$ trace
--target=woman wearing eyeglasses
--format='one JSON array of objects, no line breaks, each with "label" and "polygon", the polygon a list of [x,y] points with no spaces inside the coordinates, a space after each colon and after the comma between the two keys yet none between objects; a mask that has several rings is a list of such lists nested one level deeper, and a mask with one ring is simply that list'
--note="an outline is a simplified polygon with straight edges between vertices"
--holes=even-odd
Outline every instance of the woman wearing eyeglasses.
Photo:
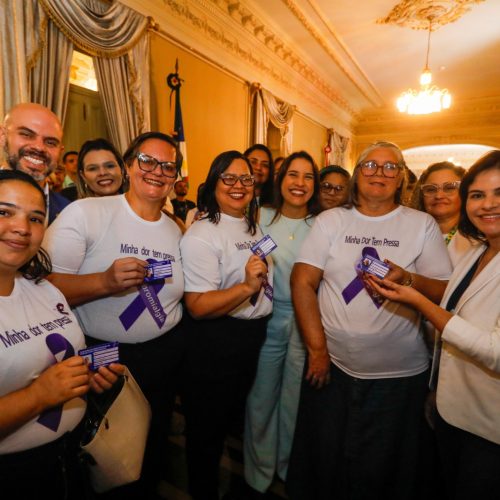
[{"label": "woman wearing eyeglasses", "polygon": [[463,177],[460,189],[462,204],[459,223],[459,231],[476,242],[455,268],[440,306],[436,305],[414,290],[400,286],[388,280],[370,280],[373,287],[390,300],[408,304],[423,313],[436,329],[440,365],[437,386],[437,410],[436,431],[443,472],[441,481],[445,483],[449,499],[498,498],[500,488],[500,347],[500,150],[494,150],[481,157]]},{"label": "woman wearing eyeglasses", "polygon": [[413,287],[438,302],[452,268],[437,223],[428,215],[400,205],[405,186],[404,160],[400,149],[392,143],[380,142],[370,146],[361,153],[354,170],[349,196],[350,205],[326,211],[319,215],[300,252],[291,277],[292,297],[298,323],[305,342],[308,356],[287,480],[287,491],[291,500],[324,498],[351,499],[381,498],[402,500],[413,498],[421,419],[428,380],[428,354],[420,329],[420,316],[413,308],[384,301],[364,285],[361,265],[371,258],[389,261],[389,277],[399,283]]},{"label": "woman wearing eyeglasses", "polygon": [[[124,487],[117,493],[120,498],[155,498],[156,487],[166,467],[165,447],[168,437],[168,423],[174,403],[176,378],[183,352],[183,339],[180,328],[184,283],[179,246],[181,234],[176,224],[161,211],[178,173],[182,160],[177,144],[170,136],[157,132],[148,132],[134,139],[123,157],[131,188],[123,195],[76,200],[57,220],[45,237],[44,244],[52,258],[54,273],[51,280],[64,294],[75,311],[89,345],[113,341],[120,341],[120,358],[130,369],[151,404],[153,416],[145,456],[141,482]],[[172,263],[172,275],[152,282],[144,282],[148,264],[168,260]]]},{"label": "woman wearing eyeglasses", "polygon": [[457,231],[461,204],[459,193],[460,182],[465,173],[465,169],[447,161],[430,165],[421,175],[417,184],[414,194],[414,206],[419,210],[425,211],[434,217],[440,228],[446,243],[451,260],[454,267],[463,255],[469,250],[471,243]]},{"label": "woman wearing eyeglasses", "polygon": [[243,414],[246,397],[254,380],[259,352],[265,337],[267,319],[272,310],[273,284],[272,258],[254,247],[264,236],[256,224],[256,204],[252,169],[246,157],[237,151],[226,151],[215,158],[206,179],[201,200],[207,214],[188,229],[181,242],[181,249],[185,279],[185,304],[189,313],[186,317],[187,359],[183,377],[183,403],[186,419],[186,446],[190,494],[194,499],[215,500],[219,498],[219,465],[226,435],[231,425]]},{"label": "woman wearing eyeglasses", "polygon": [[336,165],[330,165],[320,170],[320,185],[319,202],[322,211],[342,205],[347,200],[350,175],[348,171],[341,167]]}]

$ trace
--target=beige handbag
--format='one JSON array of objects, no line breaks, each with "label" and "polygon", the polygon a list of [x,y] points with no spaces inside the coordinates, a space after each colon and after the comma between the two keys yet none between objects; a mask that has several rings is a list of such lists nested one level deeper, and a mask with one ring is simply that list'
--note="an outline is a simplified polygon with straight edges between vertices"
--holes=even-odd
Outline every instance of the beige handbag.
[{"label": "beige handbag", "polygon": [[97,494],[134,481],[140,477],[146,442],[151,419],[151,410],[148,402],[134,378],[128,370],[111,389],[101,394],[89,393],[85,429],[81,442],[81,457],[83,462],[87,464],[90,481]]}]

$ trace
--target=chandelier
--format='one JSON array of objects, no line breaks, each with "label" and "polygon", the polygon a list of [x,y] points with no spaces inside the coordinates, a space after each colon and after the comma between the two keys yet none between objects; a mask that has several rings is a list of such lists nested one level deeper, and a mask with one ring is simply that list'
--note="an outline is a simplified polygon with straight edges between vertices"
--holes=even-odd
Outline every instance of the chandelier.
[{"label": "chandelier", "polygon": [[441,111],[443,109],[448,109],[451,104],[451,96],[447,89],[440,89],[434,85],[431,85],[432,81],[432,75],[428,65],[430,48],[430,42],[432,27],[432,17],[428,17],[429,23],[427,49],[426,60],[424,69],[420,77],[420,90],[409,89],[401,94],[397,101],[397,106],[400,112],[406,112],[409,114],[428,114]]}]

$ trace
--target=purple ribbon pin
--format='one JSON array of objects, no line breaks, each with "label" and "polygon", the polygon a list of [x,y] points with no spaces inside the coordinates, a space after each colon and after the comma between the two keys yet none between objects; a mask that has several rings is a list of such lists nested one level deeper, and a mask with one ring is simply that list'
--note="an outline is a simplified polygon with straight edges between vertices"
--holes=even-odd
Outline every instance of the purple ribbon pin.
[{"label": "purple ribbon pin", "polygon": [[[166,320],[167,316],[161,304],[158,294],[165,284],[165,279],[161,279],[148,285],[144,284],[138,287],[139,295],[131,302],[118,318],[127,332],[143,312],[143,311],[147,309],[160,329],[163,326]],[[146,259],[151,263],[156,262],[154,259]]]},{"label": "purple ribbon pin", "polygon": [[[346,304],[349,304],[364,288],[365,290],[365,285],[359,273],[347,286],[342,292],[342,295],[344,299]],[[367,256],[371,256],[376,258],[380,260],[377,250],[371,247],[364,247],[362,251],[362,258]],[[377,308],[380,308],[382,304],[375,296],[369,294],[373,302]]]},{"label": "purple ribbon pin", "polygon": [[[48,348],[54,357],[54,364],[72,357],[75,353],[73,347],[65,337],[57,333],[47,335],[46,342]],[[56,432],[59,426],[62,414],[63,404],[55,407],[48,409],[41,413],[37,421],[39,423],[55,432]]]}]

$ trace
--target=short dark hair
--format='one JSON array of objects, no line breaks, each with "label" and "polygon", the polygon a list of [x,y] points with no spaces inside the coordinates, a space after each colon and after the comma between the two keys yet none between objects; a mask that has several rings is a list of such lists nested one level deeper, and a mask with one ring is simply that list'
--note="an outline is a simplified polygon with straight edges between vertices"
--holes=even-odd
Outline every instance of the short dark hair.
[{"label": "short dark hair", "polygon": [[[38,283],[49,274],[51,273],[52,269],[50,259],[47,253],[40,247],[35,255],[18,269],[26,279],[33,280]],[[26,183],[35,189],[41,196],[44,206],[46,205],[46,197],[44,191],[34,179],[30,175],[18,170],[0,170],[0,182],[17,181]]]},{"label": "short dark hair", "polygon": [[274,176],[274,163],[271,151],[266,145],[257,143],[250,147],[243,153],[245,157],[248,157],[253,151],[258,150],[265,152],[267,154],[269,161],[269,175],[267,181],[260,187],[259,203],[261,206],[263,205],[272,203],[273,192]]},{"label": "short dark hair", "polygon": [[270,206],[275,209],[275,213],[271,222],[272,223],[280,217],[284,199],[281,190],[281,186],[292,163],[296,159],[303,159],[311,164],[314,177],[314,191],[312,196],[307,203],[308,217],[316,215],[321,211],[318,198],[319,196],[319,187],[320,181],[318,169],[313,159],[310,154],[304,151],[299,151],[291,154],[284,160],[281,166],[274,185],[274,191],[273,202]]},{"label": "short dark hair", "polygon": [[77,170],[78,173],[76,183],[79,198],[85,198],[94,196],[95,194],[85,183],[82,177],[84,170],[84,161],[85,157],[89,152],[103,150],[111,152],[115,158],[121,170],[123,180],[119,190],[117,191],[120,193],[124,192],[126,174],[124,161],[120,154],[113,144],[106,139],[102,138],[95,139],[86,141],[82,146],[78,155]]},{"label": "short dark hair", "polygon": [[[233,161],[237,159],[243,159],[248,166],[250,173],[253,173],[252,167],[247,157],[239,151],[231,150],[219,154],[213,161],[211,165],[201,193],[201,206],[206,208],[207,213],[207,217],[212,223],[217,224],[220,219],[220,208],[216,200],[215,191],[220,175],[227,170]],[[256,233],[257,202],[255,196],[255,191],[247,211],[246,217],[249,233],[253,235]]]},{"label": "short dark hair", "polygon": [[64,153],[62,161],[65,163],[66,159],[69,155],[79,155],[78,151],[77,151],[71,150],[73,151],[68,151]]},{"label": "short dark hair", "polygon": [[135,158],[142,144],[148,140],[153,139],[157,139],[166,142],[175,148],[176,154],[175,164],[176,162],[177,175],[180,171],[184,160],[177,141],[172,137],[163,133],[155,131],[151,131],[149,132],[143,133],[133,139],[123,156],[124,161],[127,166],[130,166]]},{"label": "short dark hair", "polygon": [[470,220],[467,213],[467,200],[469,189],[471,185],[479,174],[490,169],[500,169],[500,150],[492,150],[484,155],[471,166],[462,179],[459,190],[461,201],[460,217],[458,227],[461,234],[468,238],[485,243],[487,243],[487,238]]},{"label": "short dark hair", "polygon": [[406,191],[407,181],[406,164],[401,149],[396,144],[386,141],[378,141],[371,144],[361,152],[357,160],[354,171],[349,183],[348,192],[348,199],[345,205],[346,208],[350,208],[359,206],[357,181],[361,165],[371,152],[377,149],[388,149],[394,152],[397,158],[397,163],[400,168],[403,179],[401,186],[396,190],[394,202],[397,204],[402,204],[403,195]]},{"label": "short dark hair", "polygon": [[322,168],[319,173],[320,179],[321,182],[328,174],[335,173],[339,174],[343,176],[348,180],[349,180],[351,176],[349,172],[347,170],[340,166],[336,165],[329,165]]},{"label": "short dark hair", "polygon": [[466,172],[464,168],[447,161],[444,161],[432,164],[423,171],[418,180],[411,199],[411,206],[421,211],[425,211],[423,200],[423,195],[420,187],[425,184],[428,178],[432,173],[443,170],[449,170],[455,174],[459,179],[463,178]]}]

